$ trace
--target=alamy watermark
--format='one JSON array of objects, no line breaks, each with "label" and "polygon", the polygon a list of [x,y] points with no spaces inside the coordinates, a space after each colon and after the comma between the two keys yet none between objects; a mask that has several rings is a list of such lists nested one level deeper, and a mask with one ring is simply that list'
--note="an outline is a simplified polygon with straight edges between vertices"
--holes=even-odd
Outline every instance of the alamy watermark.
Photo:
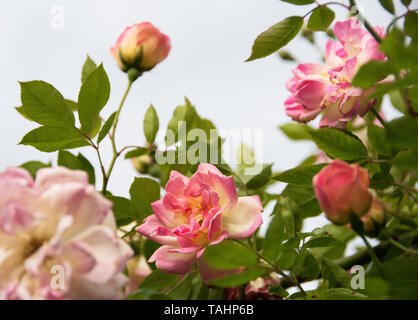
[{"label": "alamy watermark", "polygon": [[56,30],[60,30],[64,29],[65,25],[65,8],[61,5],[53,5],[50,9],[50,16],[51,14],[50,23],[50,28],[55,31]]}]

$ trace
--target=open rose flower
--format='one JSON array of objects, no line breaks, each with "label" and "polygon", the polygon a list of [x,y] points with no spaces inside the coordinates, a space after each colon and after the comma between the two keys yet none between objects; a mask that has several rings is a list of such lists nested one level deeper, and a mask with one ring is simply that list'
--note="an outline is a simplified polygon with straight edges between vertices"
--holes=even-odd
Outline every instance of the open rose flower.
[{"label": "open rose flower", "polygon": [[[193,268],[195,263],[201,256],[207,246],[217,244],[227,238],[239,239],[248,237],[253,234],[262,222],[261,213],[263,209],[258,195],[238,197],[233,178],[224,176],[215,166],[208,164],[200,164],[196,173],[190,179],[173,170],[166,186],[166,193],[162,198],[152,204],[154,214],[146,218],[145,222],[136,229],[139,233],[164,245],[155,251],[149,262],[156,262],[157,268],[169,273],[185,274]],[[205,273],[211,273],[210,268],[199,266],[207,266],[204,262],[198,264],[203,278],[212,278],[212,274],[205,276]]]},{"label": "open rose flower", "polygon": [[10,168],[0,174],[0,299],[115,299],[122,298],[122,289],[128,280],[122,273],[127,260],[132,256],[132,250],[128,245],[117,237],[111,202],[95,191],[94,187],[88,184],[88,175],[82,171],[74,171],[61,167],[40,169],[35,181],[26,170],[19,168]]},{"label": "open rose flower", "polygon": [[345,224],[349,223],[351,214],[355,214],[360,217],[369,210],[372,200],[372,194],[368,191],[369,183],[369,178],[368,171],[356,165],[351,165],[340,160],[333,160],[333,162],[321,170],[313,179],[313,184],[318,201],[327,218],[337,224]]},{"label": "open rose flower", "polygon": [[[323,116],[320,122],[320,127],[336,127],[342,122],[350,121],[357,115],[364,115],[369,109],[373,102],[367,102],[366,97],[371,94],[351,85],[351,81],[361,65],[371,60],[384,60],[385,56],[379,49],[379,45],[370,33],[362,28],[355,17],[348,20],[336,23],[333,30],[339,42],[331,40],[327,41],[325,53],[326,66],[313,63],[299,64],[293,71],[294,76],[286,83],[287,89],[292,93],[285,101],[286,114],[296,121],[303,122],[311,121],[323,111]],[[376,31],[381,37],[385,36],[380,28],[375,28]]]},{"label": "open rose flower", "polygon": [[126,72],[131,68],[137,69],[140,73],[151,70],[155,66],[167,57],[171,48],[169,37],[162,33],[154,26],[148,22],[143,22],[127,27],[119,37],[114,47],[111,47],[110,52],[117,62],[122,71]]}]

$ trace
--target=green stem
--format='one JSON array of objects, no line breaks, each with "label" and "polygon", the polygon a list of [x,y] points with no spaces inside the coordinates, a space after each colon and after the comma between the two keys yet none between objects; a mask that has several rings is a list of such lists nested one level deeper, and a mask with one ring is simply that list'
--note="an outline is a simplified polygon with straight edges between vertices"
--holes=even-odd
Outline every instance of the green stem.
[{"label": "green stem", "polygon": [[119,106],[116,113],[115,119],[113,125],[111,136],[111,140],[113,152],[113,156],[108,170],[106,174],[103,178],[103,183],[102,194],[105,194],[107,189],[108,182],[116,161],[120,154],[117,150],[116,146],[115,137],[116,130],[120,114],[125,101],[132,86],[133,82],[131,81],[130,80],[123,96]]},{"label": "green stem", "polygon": [[364,235],[360,235],[367,248],[369,254],[372,260],[376,266],[379,271],[379,272],[384,279],[384,274],[379,260],[374,250]]},{"label": "green stem", "polygon": [[384,127],[386,127],[386,123],[384,119],[381,116],[378,111],[377,111],[373,108],[370,109],[370,110],[379,121],[382,125]]},{"label": "green stem", "polygon": [[[369,32],[375,39],[378,43],[381,43],[382,40],[380,36],[376,33],[374,29],[365,18],[365,17],[360,14],[360,11],[358,14],[360,19],[358,20],[362,20],[364,23],[364,25]],[[355,0],[349,0],[350,4],[350,9],[354,8],[352,7],[357,7]]]},{"label": "green stem", "polygon": [[408,248],[403,245],[397,241],[390,237],[388,239],[393,245],[406,252],[414,254],[418,254],[418,250],[415,250],[411,248]]},{"label": "green stem", "polygon": [[285,278],[288,282],[293,283],[297,286],[304,295],[306,295],[306,293],[301,285],[299,281],[296,276],[294,279],[284,273],[279,267],[270,261],[261,254],[254,248],[253,247],[242,242],[234,239],[230,239],[233,241],[243,246],[250,248],[259,258],[272,267],[273,270],[280,275]]}]

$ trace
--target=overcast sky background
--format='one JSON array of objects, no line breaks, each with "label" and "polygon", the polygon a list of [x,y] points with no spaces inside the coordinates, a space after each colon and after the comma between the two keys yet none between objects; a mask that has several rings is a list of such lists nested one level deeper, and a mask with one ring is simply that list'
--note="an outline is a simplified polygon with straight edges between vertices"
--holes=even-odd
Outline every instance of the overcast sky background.
[{"label": "overcast sky background", "polygon": [[[20,89],[17,81],[44,80],[54,85],[66,98],[76,100],[80,84],[81,68],[87,53],[97,62],[103,62],[111,83],[111,98],[101,114],[106,118],[116,109],[126,86],[126,75],[122,73],[109,53],[109,49],[126,26],[143,21],[150,21],[171,37],[172,50],[167,60],[145,75],[136,82],[127,100],[120,119],[117,136],[117,146],[144,144],[141,122],[146,109],[152,102],[160,118],[160,127],[165,128],[175,106],[183,103],[185,95],[195,105],[200,115],[213,121],[219,129],[262,129],[264,139],[262,163],[275,163],[275,170],[290,169],[315,150],[313,143],[290,141],[277,129],[278,125],[290,122],[284,111],[283,102],[288,95],[285,84],[296,64],[283,62],[274,55],[254,62],[243,63],[250,54],[252,44],[257,35],[275,23],[290,15],[303,15],[313,6],[296,6],[276,0],[122,0],[115,1],[95,0],[0,0],[0,39],[2,46],[0,65],[1,114],[0,137],[0,169],[21,164],[29,160],[56,161],[56,153],[44,154],[31,147],[16,145],[25,133],[36,126],[20,116],[12,107],[20,105]],[[135,174],[129,161],[120,158],[109,183],[109,189],[116,195],[126,195]],[[391,16],[378,5],[378,0],[357,0],[359,5],[371,24],[387,26]],[[317,62],[321,56],[303,39],[296,39],[288,47],[293,54],[305,62]],[[55,5],[64,9],[64,28],[56,30],[50,27]],[[80,150],[96,165],[96,177],[100,188],[101,178],[94,152],[87,147]],[[111,157],[111,146],[104,143],[102,153],[107,166]],[[305,228],[309,229],[325,220],[322,216],[311,220]],[[339,19],[345,19],[346,13],[339,7],[333,6]],[[385,109],[388,118],[396,117],[396,113],[386,104]],[[404,11],[396,0],[398,12]]]}]

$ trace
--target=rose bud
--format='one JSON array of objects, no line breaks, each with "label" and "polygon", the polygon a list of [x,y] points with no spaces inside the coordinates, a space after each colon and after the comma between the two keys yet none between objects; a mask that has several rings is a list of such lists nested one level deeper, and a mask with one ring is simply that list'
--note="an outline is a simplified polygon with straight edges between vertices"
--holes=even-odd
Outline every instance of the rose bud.
[{"label": "rose bud", "polygon": [[143,22],[126,28],[122,34],[119,37],[114,47],[111,47],[110,52],[117,62],[122,71],[127,72],[131,69],[136,70],[139,75],[146,71],[150,70],[167,57],[171,49],[170,40],[168,36],[162,33],[154,26],[148,22]]},{"label": "rose bud", "polygon": [[372,202],[371,206],[368,212],[360,218],[363,223],[363,228],[366,235],[373,237],[378,235],[380,228],[385,222],[385,218],[382,205],[378,198],[374,196]]},{"label": "rose bud", "polygon": [[133,165],[135,169],[135,170],[142,174],[147,173],[149,169],[153,162],[153,160],[150,155],[146,154],[148,155],[137,156],[139,157],[133,158],[131,160]]},{"label": "rose bud", "polygon": [[368,190],[369,184],[369,176],[367,170],[361,168],[357,165],[351,165],[340,160],[334,160],[331,164],[323,168],[313,179],[313,184],[317,198],[321,207],[328,219],[337,224],[345,224],[349,223],[351,214],[354,213],[360,217],[369,210],[372,200],[371,194]]}]

